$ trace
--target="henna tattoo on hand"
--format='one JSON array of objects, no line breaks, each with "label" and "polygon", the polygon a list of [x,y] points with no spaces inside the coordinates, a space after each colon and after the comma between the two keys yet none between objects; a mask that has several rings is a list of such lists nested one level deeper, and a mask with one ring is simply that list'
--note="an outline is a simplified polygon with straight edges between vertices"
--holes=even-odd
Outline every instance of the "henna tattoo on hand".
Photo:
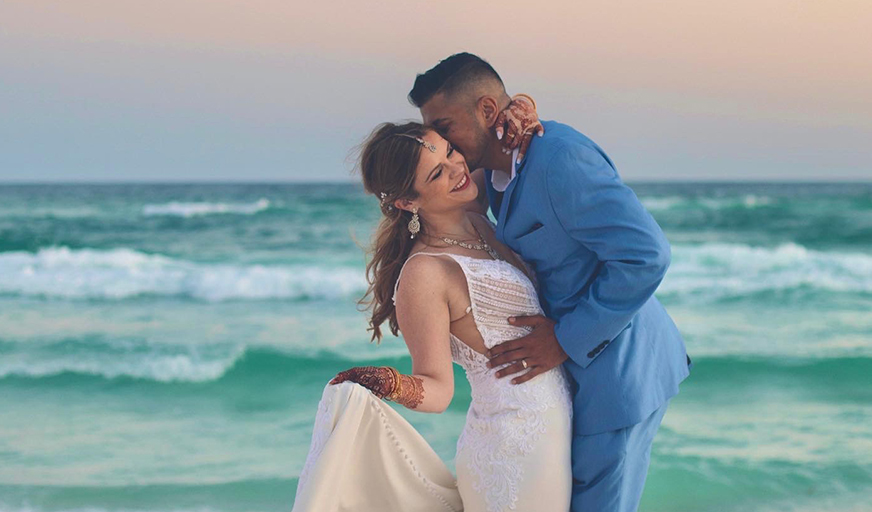
[{"label": "henna tattoo on hand", "polygon": [[329,384],[338,384],[342,382],[349,381],[357,383],[373,392],[378,398],[383,399],[394,389],[394,375],[387,367],[381,367],[368,366],[364,367],[355,367],[339,373]]},{"label": "henna tattoo on hand", "polygon": [[503,127],[499,121],[503,122],[506,128],[506,135],[502,141],[505,148],[514,149],[520,145],[524,139],[528,140],[533,134],[542,130],[542,126],[532,99],[525,95],[516,95],[512,100],[508,107],[503,111],[498,119],[498,129]]},{"label": "henna tattoo on hand", "polygon": [[[399,374],[393,367],[383,367],[368,366],[364,367],[356,367],[340,372],[329,384],[337,384],[347,381],[355,382],[368,389],[378,398],[393,401],[411,409],[415,409],[423,401],[424,395],[423,380],[419,377]],[[399,382],[395,379],[399,378]]]}]

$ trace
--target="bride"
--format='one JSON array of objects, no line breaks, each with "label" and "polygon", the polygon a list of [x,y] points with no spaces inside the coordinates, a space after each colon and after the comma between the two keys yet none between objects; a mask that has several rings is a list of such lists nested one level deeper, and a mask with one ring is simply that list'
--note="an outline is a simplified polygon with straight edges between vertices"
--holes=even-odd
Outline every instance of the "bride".
[{"label": "bride", "polygon": [[[360,165],[365,189],[379,198],[384,216],[376,234],[371,262],[367,265],[373,339],[380,340],[384,321],[395,336],[401,331],[412,358],[412,374],[406,375],[391,367],[356,367],[339,373],[325,389],[316,420],[312,446],[300,479],[294,511],[396,511],[463,510],[470,512],[528,511],[545,512],[569,511],[571,488],[571,398],[562,365],[519,385],[494,375],[503,367],[489,368],[487,353],[495,345],[526,335],[530,328],[510,325],[508,317],[542,314],[533,278],[519,257],[495,238],[493,223],[471,209],[480,193],[463,157],[442,136],[418,123],[379,125],[364,145]],[[472,401],[456,447],[456,479],[422,437],[383,400],[392,401],[415,411],[437,413],[445,411],[454,393],[452,361],[463,367],[471,387]]]}]

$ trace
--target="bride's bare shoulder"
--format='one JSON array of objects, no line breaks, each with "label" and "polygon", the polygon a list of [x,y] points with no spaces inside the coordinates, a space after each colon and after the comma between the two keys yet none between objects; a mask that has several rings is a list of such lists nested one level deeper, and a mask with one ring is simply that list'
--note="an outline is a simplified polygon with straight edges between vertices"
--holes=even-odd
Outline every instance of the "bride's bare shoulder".
[{"label": "bride's bare shoulder", "polygon": [[444,291],[444,287],[452,273],[451,263],[445,257],[429,254],[424,254],[420,251],[410,254],[404,265],[398,286],[398,293],[403,295],[403,292],[417,293],[423,289],[427,289],[431,293],[435,291]]}]

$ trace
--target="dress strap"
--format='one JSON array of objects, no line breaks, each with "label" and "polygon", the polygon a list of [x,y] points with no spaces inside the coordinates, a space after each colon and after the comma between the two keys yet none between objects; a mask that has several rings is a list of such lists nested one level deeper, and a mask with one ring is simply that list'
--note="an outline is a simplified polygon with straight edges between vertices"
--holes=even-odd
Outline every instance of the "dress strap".
[{"label": "dress strap", "polygon": [[[409,256],[403,265],[401,269],[394,287],[394,293],[392,297],[392,301],[395,307],[396,305],[396,299],[399,283],[406,265],[412,258],[419,255],[442,256],[450,256],[463,267],[463,265],[455,258],[453,258],[455,255],[448,253],[417,252]],[[469,313],[471,310],[471,306],[468,306],[465,313]]]},{"label": "dress strap", "polygon": [[[393,305],[396,306],[396,298],[399,284],[401,276],[406,264],[414,257],[420,255],[441,256],[445,255],[450,256],[460,265],[462,270],[466,273],[466,271],[463,266],[457,258],[454,258],[455,255],[448,253],[439,253],[419,252],[413,254],[409,256],[401,269],[394,287],[394,292],[392,298]],[[472,303],[465,310],[465,314],[469,314],[472,310]]]}]

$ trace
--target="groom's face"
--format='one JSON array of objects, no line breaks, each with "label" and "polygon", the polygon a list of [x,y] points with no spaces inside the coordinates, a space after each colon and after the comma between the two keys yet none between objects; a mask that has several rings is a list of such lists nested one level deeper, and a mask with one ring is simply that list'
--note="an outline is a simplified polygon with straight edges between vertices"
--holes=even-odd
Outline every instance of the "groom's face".
[{"label": "groom's face", "polygon": [[432,126],[441,136],[447,140],[463,155],[470,169],[480,168],[488,142],[487,138],[488,132],[484,122],[483,116],[478,115],[476,102],[463,98],[448,98],[442,93],[435,95],[420,108],[424,124]]}]

